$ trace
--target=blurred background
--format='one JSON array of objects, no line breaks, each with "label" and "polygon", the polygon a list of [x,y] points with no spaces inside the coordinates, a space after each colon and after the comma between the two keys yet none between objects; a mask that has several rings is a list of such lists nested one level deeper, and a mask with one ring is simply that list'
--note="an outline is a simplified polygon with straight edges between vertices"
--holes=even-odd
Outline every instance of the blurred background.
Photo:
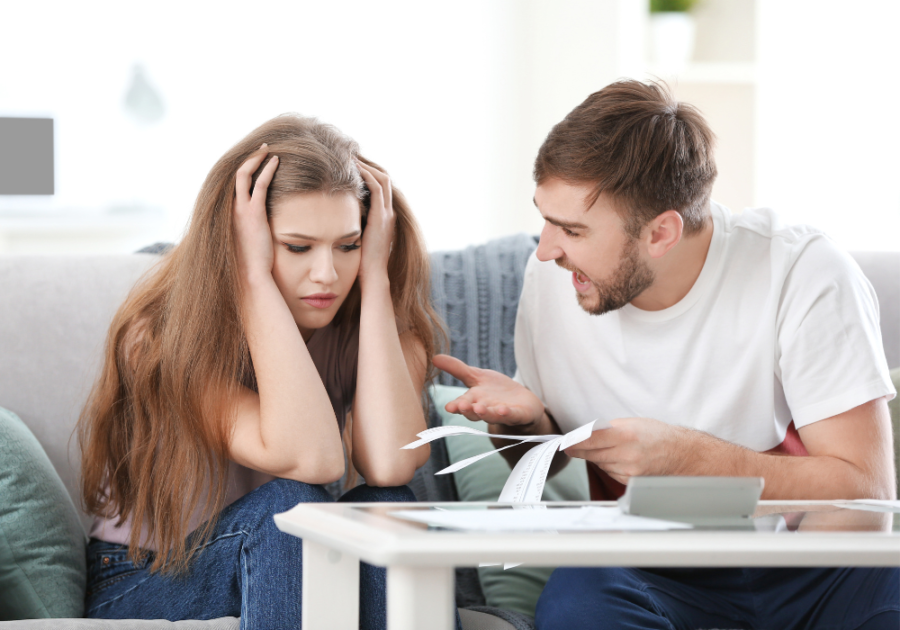
[{"label": "blurred background", "polygon": [[365,155],[386,167],[416,210],[431,250],[456,248],[513,232],[539,232],[542,220],[532,204],[531,168],[537,149],[550,128],[590,93],[619,78],[664,78],[679,98],[701,108],[717,134],[719,175],[713,197],[736,212],[751,206],[772,206],[789,223],[808,223],[825,230],[848,250],[900,250],[900,86],[899,2],[895,0],[740,0],[654,1],[654,9],[691,9],[651,14],[650,0],[457,0],[453,2],[321,0],[260,0],[248,2],[82,0],[78,2],[0,2],[0,195],[0,253],[126,253],[155,241],[178,241],[190,217],[193,201],[210,167],[232,145],[263,121],[284,112],[300,112],[334,124],[358,141]]}]

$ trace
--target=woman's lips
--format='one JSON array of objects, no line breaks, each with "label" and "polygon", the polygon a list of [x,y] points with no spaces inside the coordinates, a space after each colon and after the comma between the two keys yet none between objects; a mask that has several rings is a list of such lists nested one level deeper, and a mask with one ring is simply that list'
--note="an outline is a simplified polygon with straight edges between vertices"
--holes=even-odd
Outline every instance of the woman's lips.
[{"label": "woman's lips", "polygon": [[591,287],[591,283],[589,279],[585,276],[576,271],[572,271],[572,282],[576,289],[580,293],[586,293]]},{"label": "woman's lips", "polygon": [[334,294],[316,294],[300,298],[306,303],[316,308],[322,309],[330,307],[338,296]]}]

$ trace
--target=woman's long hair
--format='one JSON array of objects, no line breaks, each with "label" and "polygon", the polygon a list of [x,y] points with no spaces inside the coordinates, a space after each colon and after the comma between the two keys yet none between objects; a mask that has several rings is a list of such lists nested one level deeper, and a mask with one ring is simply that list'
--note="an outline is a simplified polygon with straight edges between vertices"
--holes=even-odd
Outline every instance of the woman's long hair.
[{"label": "woman's long hair", "polygon": [[[78,433],[82,454],[82,493],[87,512],[132,523],[129,545],[132,559],[140,558],[142,528],[157,551],[151,568],[174,573],[187,567],[194,550],[185,545],[192,518],[198,512],[207,523],[200,530],[200,540],[207,540],[226,497],[229,437],[233,426],[236,397],[242,382],[255,381],[242,319],[233,216],[236,171],[263,143],[281,160],[267,193],[267,214],[280,200],[303,192],[350,193],[359,199],[364,223],[369,195],[352,158],[374,165],[358,154],[358,145],[330,125],[295,115],[282,115],[262,125],[225,154],[212,169],[201,188],[185,238],[134,289],[114,317],[108,335],[102,369],[79,420]],[[429,259],[420,230],[402,194],[394,188],[395,232],[388,267],[393,305],[400,331],[412,331],[425,347],[429,367],[437,345],[443,341],[443,330],[430,302]],[[360,298],[357,282],[335,318],[359,318]]]}]

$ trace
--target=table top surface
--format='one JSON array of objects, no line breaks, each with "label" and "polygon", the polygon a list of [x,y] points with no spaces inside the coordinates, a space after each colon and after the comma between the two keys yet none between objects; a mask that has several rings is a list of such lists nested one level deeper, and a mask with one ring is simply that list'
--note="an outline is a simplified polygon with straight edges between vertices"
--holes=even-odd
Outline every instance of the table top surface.
[{"label": "table top surface", "polygon": [[[303,504],[274,517],[280,530],[381,566],[401,565],[420,566],[474,566],[483,562],[504,562],[551,566],[900,566],[900,518],[889,512],[848,509],[833,501],[760,501],[752,521],[744,528],[703,527],[686,530],[650,531],[529,532],[465,532],[434,528],[390,515],[398,510],[471,509],[507,509],[511,506],[494,503],[399,503],[359,504],[347,503]],[[556,502],[541,504],[550,507],[596,506],[613,507],[613,502]]]}]

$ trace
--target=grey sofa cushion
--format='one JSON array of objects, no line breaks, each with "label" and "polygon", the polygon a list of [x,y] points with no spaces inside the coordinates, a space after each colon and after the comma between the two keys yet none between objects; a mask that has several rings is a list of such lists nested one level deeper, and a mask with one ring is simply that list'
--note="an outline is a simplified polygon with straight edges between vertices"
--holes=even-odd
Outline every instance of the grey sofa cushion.
[{"label": "grey sofa cushion", "polygon": [[211,620],[193,620],[172,622],[165,620],[110,620],[88,619],[52,619],[0,622],[0,630],[238,630],[240,623],[239,618],[229,617],[224,617]]},{"label": "grey sofa cushion", "polygon": [[[0,366],[0,405],[17,414],[40,442],[77,507],[81,505],[78,477],[80,458],[76,440],[70,439],[83,404],[97,374],[109,325],[115,312],[137,280],[159,258],[148,255],[122,255],[118,256],[0,256],[0,352],[4,358]],[[80,512],[83,527],[87,529],[92,519]]]},{"label": "grey sofa cushion", "polygon": [[464,630],[518,630],[516,626],[501,615],[496,615],[496,609],[489,609],[491,612],[485,612],[474,609],[459,609],[460,620]]},{"label": "grey sofa cushion", "polygon": [[[37,620],[6,622],[0,622],[0,630],[239,630],[239,619],[230,617],[204,621],[185,621],[173,622],[162,620],[115,620],[69,619]],[[499,616],[480,611],[460,610],[460,617],[465,630],[517,630],[516,626]]]},{"label": "grey sofa cushion", "polygon": [[[535,630],[534,620],[529,616],[522,613],[493,607],[483,606],[470,607],[467,611],[460,610],[460,616],[463,623],[463,630],[477,630],[482,627],[485,630],[491,630],[510,627],[516,630]],[[464,617],[462,613],[468,611],[490,615],[497,618],[502,619],[504,623],[509,625],[502,626],[486,625],[488,626],[475,625],[471,627],[467,624],[467,619],[472,619],[477,622],[480,621],[478,617]]]}]

